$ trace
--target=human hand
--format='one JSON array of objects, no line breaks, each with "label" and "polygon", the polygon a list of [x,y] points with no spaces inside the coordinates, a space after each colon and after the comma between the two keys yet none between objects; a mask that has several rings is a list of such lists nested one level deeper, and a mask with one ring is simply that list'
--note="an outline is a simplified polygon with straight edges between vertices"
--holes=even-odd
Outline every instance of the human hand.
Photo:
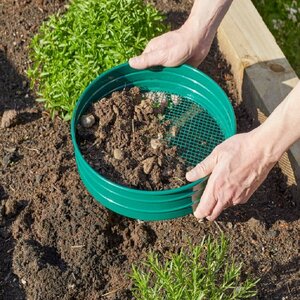
[{"label": "human hand", "polygon": [[206,218],[211,221],[215,220],[221,213],[225,209],[231,206],[239,204],[246,203],[250,197],[261,184],[267,176],[269,172],[281,155],[271,155],[267,143],[260,134],[259,128],[248,133],[235,135],[216,147],[210,155],[189,172],[185,175],[188,181],[194,181],[200,178],[210,175],[207,185],[199,203],[194,213],[195,217],[199,219]]},{"label": "human hand", "polygon": [[130,66],[137,69],[142,69],[159,65],[171,67],[179,65],[183,63],[187,63],[195,67],[199,65],[207,55],[216,32],[219,25],[233,0],[217,0],[213,1],[209,0],[195,0],[190,14],[187,20],[181,28],[164,34],[151,40],[146,47],[143,53],[139,56],[130,59],[129,62]]},{"label": "human hand", "polygon": [[141,55],[131,58],[129,61],[130,66],[136,69],[144,69],[152,66],[156,66],[160,65],[170,67],[177,66],[181,64],[186,63],[196,67],[201,63],[208,53],[214,36],[214,32],[208,33],[208,28],[203,28],[200,32],[193,27],[192,21],[188,20],[182,27],[177,30],[171,31],[154,38],[149,42]]}]

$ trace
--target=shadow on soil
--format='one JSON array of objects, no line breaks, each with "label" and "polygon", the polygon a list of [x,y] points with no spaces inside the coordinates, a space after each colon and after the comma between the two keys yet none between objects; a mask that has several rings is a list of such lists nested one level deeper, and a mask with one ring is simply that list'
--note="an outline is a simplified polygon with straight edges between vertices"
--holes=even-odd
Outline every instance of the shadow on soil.
[{"label": "shadow on soil", "polygon": [[[37,112],[33,113],[26,111],[34,106],[34,99],[29,91],[29,84],[28,79],[18,73],[10,61],[6,57],[4,51],[0,50],[0,119],[5,110],[16,110],[20,112],[18,119],[18,124],[24,124],[32,121],[40,117],[40,113]],[[15,216],[2,218],[5,214],[5,202],[8,196],[6,192],[2,186],[0,186],[0,267],[0,298],[8,300],[12,299],[14,300],[25,299],[25,295],[18,278],[12,271],[12,259],[15,242],[11,234],[10,226],[14,220]]]},{"label": "shadow on soil", "polygon": [[34,98],[31,94],[29,88],[29,82],[27,78],[19,74],[15,69],[11,62],[7,58],[4,51],[0,50],[0,109],[0,116],[2,116],[4,111],[9,110],[14,110],[21,111],[20,119],[23,124],[37,117],[23,111],[34,106],[35,102]]},{"label": "shadow on soil", "polygon": [[[291,274],[297,274],[300,268],[300,262],[298,257],[294,257],[289,263],[285,264],[276,264],[263,276],[261,278],[259,285],[263,288],[265,287],[272,291],[268,296],[268,298],[264,297],[264,295],[258,295],[259,299],[265,300],[269,299],[280,300],[289,298],[284,298],[288,295],[300,295],[300,279],[295,278],[288,280],[285,278],[291,278]],[[286,283],[280,287],[276,284],[279,281]]]}]

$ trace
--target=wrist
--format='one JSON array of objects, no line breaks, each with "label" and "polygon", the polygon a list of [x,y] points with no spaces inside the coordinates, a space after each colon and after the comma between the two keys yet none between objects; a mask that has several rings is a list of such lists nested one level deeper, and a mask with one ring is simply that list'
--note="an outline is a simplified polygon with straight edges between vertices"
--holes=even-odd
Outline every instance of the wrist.
[{"label": "wrist", "polygon": [[[277,162],[281,157],[288,147],[285,143],[283,143],[279,136],[279,131],[265,122],[250,132],[252,142],[255,147],[256,151],[260,152],[267,161],[273,163]],[[276,131],[276,134],[273,132]]]},{"label": "wrist", "polygon": [[195,0],[193,7],[189,16],[186,22],[190,28],[196,31],[201,32],[206,29],[207,35],[214,36],[216,32],[218,27],[229,8],[233,0],[213,0],[215,1],[207,0]]}]

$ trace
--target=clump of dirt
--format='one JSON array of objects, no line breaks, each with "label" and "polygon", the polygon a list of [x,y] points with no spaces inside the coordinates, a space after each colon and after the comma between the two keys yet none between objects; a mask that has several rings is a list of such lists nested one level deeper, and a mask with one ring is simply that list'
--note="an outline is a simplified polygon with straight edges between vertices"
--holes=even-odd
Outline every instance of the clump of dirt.
[{"label": "clump of dirt", "polygon": [[184,160],[180,156],[176,146],[168,146],[167,138],[177,134],[177,130],[170,120],[164,120],[163,111],[169,103],[160,97],[163,101],[155,101],[146,93],[142,93],[137,86],[127,90],[113,92],[110,97],[104,98],[92,104],[87,114],[82,116],[78,129],[78,134],[81,150],[85,158],[95,170],[105,177],[117,183],[142,190],[159,190],[176,188],[186,184],[185,174],[189,168]]},{"label": "clump of dirt", "polygon": [[15,124],[18,116],[18,112],[15,110],[5,110],[2,116],[0,128],[8,128]]}]

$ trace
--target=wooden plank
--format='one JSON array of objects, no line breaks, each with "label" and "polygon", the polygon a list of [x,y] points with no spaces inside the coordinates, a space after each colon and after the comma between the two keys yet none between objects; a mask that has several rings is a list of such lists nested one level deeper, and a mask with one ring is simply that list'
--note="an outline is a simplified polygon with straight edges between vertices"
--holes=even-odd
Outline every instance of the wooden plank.
[{"label": "wooden plank", "polygon": [[[250,0],[235,0],[227,13],[218,30],[218,38],[220,50],[231,65],[240,97],[240,101],[244,102],[258,121],[262,122],[288,94],[295,86],[299,79],[276,42],[274,37],[265,24],[254,6]],[[282,158],[279,163],[283,172],[288,178],[288,184],[295,187],[295,199],[300,202],[300,142],[296,142],[291,148]]]}]

